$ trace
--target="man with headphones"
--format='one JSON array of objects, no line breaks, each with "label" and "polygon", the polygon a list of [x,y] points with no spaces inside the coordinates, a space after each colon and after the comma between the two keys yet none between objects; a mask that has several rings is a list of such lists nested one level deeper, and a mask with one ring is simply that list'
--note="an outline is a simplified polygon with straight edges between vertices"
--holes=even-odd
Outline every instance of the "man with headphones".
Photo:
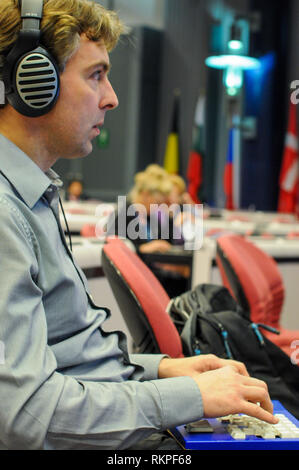
[{"label": "man with headphones", "polygon": [[123,27],[116,15],[94,2],[86,0],[0,0],[0,79],[4,81],[6,103],[0,110],[0,258],[1,262],[0,335],[3,356],[0,366],[0,449],[175,449],[177,444],[163,433],[166,429],[207,416],[211,417],[237,412],[243,412],[275,423],[266,384],[251,378],[242,364],[209,356],[181,359],[172,359],[159,355],[128,355],[124,333],[106,333],[103,324],[111,312],[94,304],[88,292],[86,279],[73,258],[59,222],[59,177],[51,168],[57,159],[85,157],[92,150],[92,139],[98,135],[106,113],[119,104],[108,78],[109,52],[116,44]]}]

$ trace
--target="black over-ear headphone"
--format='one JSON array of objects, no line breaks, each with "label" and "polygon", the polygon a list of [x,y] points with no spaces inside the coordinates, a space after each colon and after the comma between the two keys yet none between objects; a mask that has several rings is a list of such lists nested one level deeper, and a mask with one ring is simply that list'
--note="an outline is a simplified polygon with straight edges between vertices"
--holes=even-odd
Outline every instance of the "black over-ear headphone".
[{"label": "black over-ear headphone", "polygon": [[29,117],[36,117],[41,116],[47,113],[52,109],[56,102],[59,94],[59,70],[57,64],[51,55],[40,43],[40,25],[43,9],[43,0],[19,0],[21,10],[22,26],[16,44],[6,57],[4,64],[3,74],[5,89],[5,94],[8,101],[19,113]]}]

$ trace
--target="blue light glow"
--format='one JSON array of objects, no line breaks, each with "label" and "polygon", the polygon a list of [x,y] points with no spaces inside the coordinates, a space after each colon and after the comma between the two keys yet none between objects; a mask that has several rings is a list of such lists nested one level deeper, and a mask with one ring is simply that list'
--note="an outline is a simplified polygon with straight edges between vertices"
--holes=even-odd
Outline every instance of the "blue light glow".
[{"label": "blue light glow", "polygon": [[211,56],[206,59],[205,62],[207,66],[218,69],[224,69],[231,66],[233,67],[237,67],[243,70],[254,69],[259,67],[260,63],[258,59],[252,57],[239,55],[227,54],[228,55]]},{"label": "blue light glow", "polygon": [[238,40],[230,40],[228,43],[228,47],[229,49],[238,51],[242,49],[243,48],[243,44],[242,41]]},{"label": "blue light glow", "polygon": [[224,83],[227,88],[241,88],[243,84],[243,73],[241,69],[236,67],[228,67],[225,72],[224,75]]}]

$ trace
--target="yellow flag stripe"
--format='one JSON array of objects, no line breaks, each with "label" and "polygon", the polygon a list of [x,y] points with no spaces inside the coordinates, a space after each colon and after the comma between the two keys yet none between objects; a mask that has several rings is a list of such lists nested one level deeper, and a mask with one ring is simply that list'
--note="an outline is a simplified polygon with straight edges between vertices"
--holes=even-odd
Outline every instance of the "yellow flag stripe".
[{"label": "yellow flag stripe", "polygon": [[164,169],[169,173],[178,173],[179,169],[179,158],[178,139],[178,135],[175,133],[170,133],[168,137],[166,147],[164,159]]}]

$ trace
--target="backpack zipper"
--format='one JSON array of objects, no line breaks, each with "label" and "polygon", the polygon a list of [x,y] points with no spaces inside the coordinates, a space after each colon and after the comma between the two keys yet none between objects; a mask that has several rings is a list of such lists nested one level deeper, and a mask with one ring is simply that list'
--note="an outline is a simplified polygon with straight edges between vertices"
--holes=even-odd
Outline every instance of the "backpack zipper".
[{"label": "backpack zipper", "polygon": [[260,331],[259,332],[259,328],[263,328],[267,330],[276,334],[280,334],[280,332],[276,329],[267,325],[259,323],[251,323],[250,325],[257,337],[261,345],[264,346],[265,344],[263,337]]},{"label": "backpack zipper", "polygon": [[[199,314],[197,314],[200,318],[204,320],[208,323],[215,329],[219,332],[220,329],[220,332],[224,345],[227,357],[230,359],[234,359],[233,358],[229,344],[228,337],[228,333],[223,326],[218,320],[212,321],[203,316]],[[195,352],[196,354],[200,354],[200,350],[196,347]],[[197,340],[195,340],[195,344],[199,344]]]}]

